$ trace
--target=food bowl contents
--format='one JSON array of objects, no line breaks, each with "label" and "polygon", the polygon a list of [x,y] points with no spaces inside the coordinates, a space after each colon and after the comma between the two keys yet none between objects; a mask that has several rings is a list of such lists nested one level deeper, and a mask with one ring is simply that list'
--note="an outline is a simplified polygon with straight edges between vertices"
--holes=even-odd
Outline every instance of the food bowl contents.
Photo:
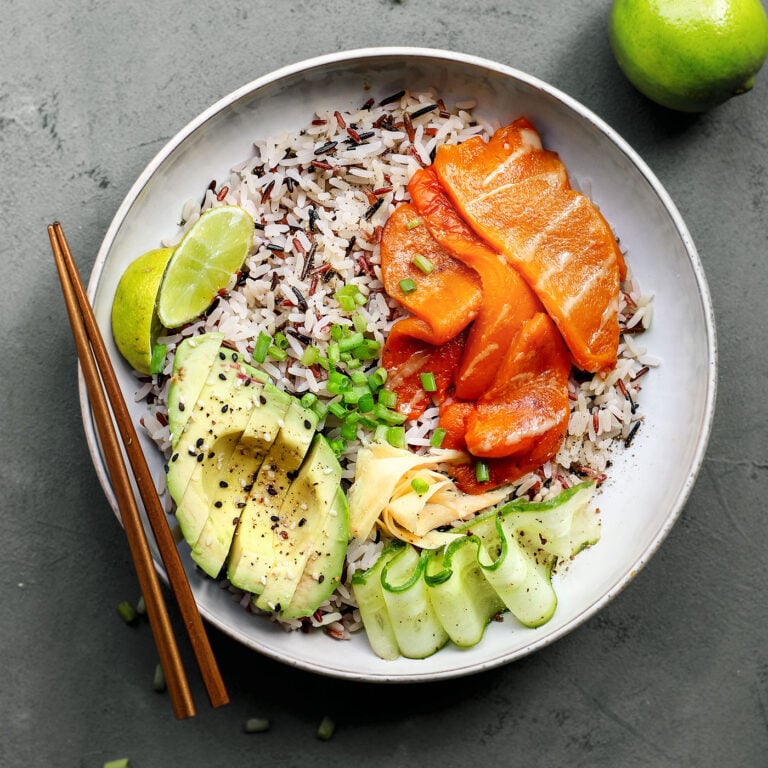
[{"label": "food bowl contents", "polygon": [[[609,474],[612,454],[630,444],[643,420],[638,401],[643,377],[656,362],[636,340],[652,320],[652,302],[641,293],[609,224],[526,117],[512,114],[502,124],[481,120],[470,101],[447,105],[435,94],[399,92],[357,107],[319,111],[297,132],[256,140],[253,154],[182,207],[182,228],[162,245],[173,250],[157,292],[167,328],[156,341],[168,350],[161,372],[139,378],[136,397],[147,404],[142,424],[166,457],[166,486],[179,527],[201,572],[220,580],[249,612],[265,614],[286,630],[320,628],[338,640],[365,628],[374,651],[385,658],[427,656],[448,641],[465,646],[479,641],[489,620],[506,617],[521,630],[547,622],[556,608],[553,566],[600,539],[594,494]],[[416,624],[431,629],[412,637]]]}]

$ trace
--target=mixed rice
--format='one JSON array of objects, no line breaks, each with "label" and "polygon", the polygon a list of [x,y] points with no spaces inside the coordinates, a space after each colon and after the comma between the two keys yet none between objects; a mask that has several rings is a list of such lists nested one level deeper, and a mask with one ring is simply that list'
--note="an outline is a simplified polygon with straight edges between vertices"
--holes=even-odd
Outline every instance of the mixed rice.
[{"label": "mixed rice", "polygon": [[[144,427],[163,453],[170,451],[166,398],[176,345],[184,338],[217,329],[249,361],[259,335],[283,333],[287,341],[285,360],[269,358],[260,366],[283,390],[300,396],[308,391],[327,403],[337,399],[326,390],[326,371],[317,365],[306,366],[299,362],[308,344],[325,354],[333,325],[350,326],[364,318],[367,334],[383,345],[390,328],[403,311],[383,290],[378,246],[383,225],[397,204],[409,199],[406,185],[416,169],[429,165],[439,144],[457,144],[476,134],[488,138],[500,125],[475,118],[473,101],[446,104],[433,92],[402,92],[378,100],[370,99],[358,109],[318,111],[302,130],[256,141],[252,155],[183,206],[180,226],[163,244],[174,246],[204,210],[221,205],[238,205],[249,211],[256,223],[255,248],[245,264],[202,319],[163,339],[169,349],[164,372],[140,383],[135,399],[147,401]],[[642,378],[658,362],[638,343],[637,335],[652,322],[652,298],[641,293],[630,270],[620,293],[619,319],[622,330],[616,368],[607,375],[573,375],[568,385],[572,411],[567,436],[556,457],[510,487],[510,496],[544,500],[585,479],[604,481],[613,453],[631,442],[644,417],[638,407]],[[350,541],[343,583],[310,621],[279,622],[288,629],[321,625],[333,637],[342,638],[362,626],[349,585],[353,572],[372,565],[383,543]],[[437,423],[438,409],[431,406],[418,421],[406,424],[406,443],[412,450],[424,450]],[[340,457],[345,483],[354,480],[356,451],[373,436],[361,428]],[[355,285],[367,302],[352,312],[344,311],[333,294],[345,285]],[[339,437],[339,426],[330,415],[322,425],[329,440]],[[222,582],[247,609],[257,612],[248,596]]]}]

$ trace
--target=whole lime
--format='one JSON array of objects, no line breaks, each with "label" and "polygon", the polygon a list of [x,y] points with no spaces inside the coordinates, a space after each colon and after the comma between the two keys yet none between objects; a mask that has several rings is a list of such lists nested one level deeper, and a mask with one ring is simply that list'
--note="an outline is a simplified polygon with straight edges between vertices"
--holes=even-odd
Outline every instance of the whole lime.
[{"label": "whole lime", "polygon": [[687,112],[702,112],[751,89],[768,52],[768,19],[760,0],[615,0],[610,13],[609,34],[611,46],[621,69],[637,89],[655,102],[672,109]]},{"label": "whole lime", "polygon": [[175,251],[171,247],[152,250],[140,256],[129,264],[118,283],[112,305],[111,320],[114,341],[121,354],[136,371],[147,374],[160,372],[164,360],[164,348],[160,348],[154,343],[162,328],[156,313],[157,297],[167,264]]}]

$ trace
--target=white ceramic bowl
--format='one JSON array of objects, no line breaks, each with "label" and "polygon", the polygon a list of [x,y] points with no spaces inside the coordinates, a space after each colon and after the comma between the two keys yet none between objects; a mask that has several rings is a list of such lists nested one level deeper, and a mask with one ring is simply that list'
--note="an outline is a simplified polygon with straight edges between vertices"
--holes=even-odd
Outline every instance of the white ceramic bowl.
[{"label": "white ceramic bowl", "polygon": [[[380,98],[402,88],[435,88],[449,101],[476,97],[481,112],[503,122],[525,114],[539,130],[546,147],[556,150],[575,179],[589,180],[592,196],[619,235],[642,289],[655,295],[654,325],[641,341],[663,364],[644,379],[641,406],[646,419],[630,449],[619,453],[599,497],[604,533],[599,545],[581,554],[556,583],[560,605],[549,624],[534,630],[518,627],[512,619],[490,625],[481,643],[466,651],[448,646],[426,660],[381,661],[371,651],[363,633],[342,644],[321,634],[285,633],[265,619],[247,614],[222,590],[195,570],[184,546],[180,547],[198,604],[206,619],[247,646],[285,663],[327,675],[370,681],[400,682],[453,677],[500,665],[529,653],[563,636],[615,597],[652,555],[679,516],[701,464],[713,417],[716,381],[716,348],[712,307],[700,261],[681,217],[664,189],[640,157],[609,127],[579,103],[539,80],[497,63],[447,51],[406,48],[377,48],[333,54],[286,67],[244,86],[207,109],[169,141],[136,181],[111,223],[94,266],[89,291],[122,386],[137,420],[141,410],[131,398],[137,383],[111,343],[110,308],[117,281],[128,263],[172,232],[184,201],[203,190],[212,178],[221,178],[233,164],[250,154],[252,140],[303,125],[317,108],[357,108],[370,94]],[[89,402],[81,381],[80,392],[85,429],[96,470],[113,509],[116,505],[93,423]],[[155,476],[162,473],[162,457],[148,440],[144,447]]]}]

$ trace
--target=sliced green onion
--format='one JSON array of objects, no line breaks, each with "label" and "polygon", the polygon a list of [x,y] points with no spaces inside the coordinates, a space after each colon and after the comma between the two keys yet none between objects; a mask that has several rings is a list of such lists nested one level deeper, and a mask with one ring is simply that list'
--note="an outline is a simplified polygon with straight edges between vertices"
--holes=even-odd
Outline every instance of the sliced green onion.
[{"label": "sliced green onion", "polygon": [[328,412],[340,419],[344,417],[347,413],[346,409],[342,403],[336,401],[329,404],[328,407]]},{"label": "sliced green onion", "polygon": [[267,732],[270,728],[271,724],[269,720],[265,718],[248,718],[244,725],[244,731],[250,734]]},{"label": "sliced green onion", "polygon": [[350,373],[350,377],[354,385],[359,386],[367,386],[367,378],[366,374],[362,371],[355,371]]},{"label": "sliced green onion", "polygon": [[406,420],[406,416],[395,411],[389,409],[378,403],[375,407],[373,413],[375,418],[381,422],[391,425],[397,425],[401,424]]},{"label": "sliced green onion", "polygon": [[301,406],[305,408],[310,409],[316,404],[318,400],[317,395],[311,392],[305,392],[300,399]]},{"label": "sliced green onion", "polygon": [[386,439],[389,444],[397,448],[405,448],[406,444],[404,427],[400,426],[387,427]]},{"label": "sliced green onion", "polygon": [[120,616],[126,624],[132,624],[136,621],[137,615],[133,605],[126,601],[123,601],[118,604],[117,609]]},{"label": "sliced green onion", "polygon": [[413,279],[409,278],[406,278],[399,281],[399,286],[401,290],[404,294],[409,294],[417,290],[417,286]]},{"label": "sliced green onion", "polygon": [[357,369],[362,367],[362,361],[354,357],[346,361],[346,365],[349,370]]},{"label": "sliced green onion", "polygon": [[353,297],[356,305],[362,307],[367,303],[367,297],[361,292],[357,292]]},{"label": "sliced green onion", "polygon": [[368,417],[362,416],[359,421],[359,424],[364,428],[370,430],[376,430],[380,426],[384,425],[379,425],[376,421]]},{"label": "sliced green onion", "polygon": [[363,334],[356,331],[341,339],[338,343],[340,351],[344,352],[353,350],[362,344],[365,340]]},{"label": "sliced green onion", "polygon": [[434,264],[428,259],[421,254],[417,254],[412,260],[413,265],[417,267],[420,271],[426,275],[430,274],[434,269]]},{"label": "sliced green onion", "polygon": [[332,737],[335,730],[335,724],[333,720],[326,716],[321,720],[316,733],[318,739],[325,741],[329,740]]},{"label": "sliced green onion", "polygon": [[103,764],[103,768],[129,768],[129,758],[122,758],[124,759],[119,759],[108,761]]},{"label": "sliced green onion", "polygon": [[431,372],[420,373],[420,376],[422,387],[425,392],[437,392],[437,386],[434,374]]},{"label": "sliced green onion", "polygon": [[397,394],[391,390],[381,389],[378,392],[378,403],[387,408],[394,408],[397,404]]},{"label": "sliced green onion", "polygon": [[262,364],[265,360],[271,343],[271,339],[265,332],[260,332],[255,344],[253,355],[253,359],[257,362]]},{"label": "sliced green onion", "polygon": [[406,226],[407,230],[411,230],[417,227],[421,224],[421,220],[419,218],[415,218],[410,220],[406,223]]},{"label": "sliced green onion", "polygon": [[329,372],[332,366],[328,358],[323,356],[318,356],[316,363],[321,366],[325,370]]},{"label": "sliced green onion", "polygon": [[374,398],[372,393],[369,391],[359,398],[358,403],[358,410],[364,413],[368,413],[374,410],[375,404]]},{"label": "sliced green onion", "polygon": [[312,346],[307,346],[304,351],[300,359],[300,363],[308,367],[313,365],[317,362],[319,355],[319,351],[316,347]]},{"label": "sliced green onion", "polygon": [[347,442],[342,437],[337,439],[329,440],[329,445],[337,457],[341,455],[345,451],[347,446]]},{"label": "sliced green onion", "polygon": [[276,360],[281,361],[285,360],[287,357],[287,351],[275,345],[270,345],[268,349],[269,356]]},{"label": "sliced green onion", "polygon": [[357,425],[356,423],[345,420],[341,426],[340,433],[342,438],[348,440],[352,440],[356,439],[357,435]]},{"label": "sliced green onion", "polygon": [[367,329],[368,325],[366,320],[364,316],[358,312],[353,317],[353,326],[355,330],[361,333],[365,333]]},{"label": "sliced green onion", "polygon": [[489,467],[487,462],[481,461],[477,461],[475,467],[475,473],[477,481],[481,483],[490,481]]},{"label": "sliced green onion", "polygon": [[383,386],[387,379],[387,372],[385,368],[381,367],[368,376],[368,384],[372,391],[376,391]]},{"label": "sliced green onion", "polygon": [[377,341],[373,339],[364,339],[364,341],[353,349],[352,353],[355,358],[363,360],[373,360],[378,358],[381,350],[381,344]]},{"label": "sliced green onion", "polygon": [[330,335],[333,340],[338,341],[343,337],[345,328],[341,324],[334,323],[330,329]]},{"label": "sliced green onion", "polygon": [[315,402],[311,409],[317,415],[319,420],[323,420],[327,414],[328,408],[324,403],[318,400],[319,401]]},{"label": "sliced green onion", "polygon": [[161,693],[166,690],[166,682],[162,666],[159,662],[156,666],[153,679],[153,688],[156,692]]},{"label": "sliced green onion", "polygon": [[338,296],[337,300],[341,309],[346,312],[350,312],[355,310],[357,306],[353,297],[349,296]]},{"label": "sliced green onion", "polygon": [[329,344],[328,349],[328,360],[331,366],[335,366],[339,363],[340,359],[340,350],[338,341],[333,343]]},{"label": "sliced green onion", "polygon": [[340,394],[350,389],[352,385],[351,379],[346,375],[334,370],[329,372],[328,378],[326,383],[326,387],[331,394]]},{"label": "sliced green onion", "polygon": [[446,435],[446,430],[438,427],[434,431],[430,439],[429,443],[431,447],[439,448],[441,446]]},{"label": "sliced green onion", "polygon": [[415,493],[416,493],[420,496],[424,495],[429,489],[429,483],[421,477],[416,477],[411,480],[411,486]]},{"label": "sliced green onion", "polygon": [[281,332],[277,332],[274,337],[273,342],[274,345],[281,349],[287,349],[289,345],[288,339],[285,334]]}]

